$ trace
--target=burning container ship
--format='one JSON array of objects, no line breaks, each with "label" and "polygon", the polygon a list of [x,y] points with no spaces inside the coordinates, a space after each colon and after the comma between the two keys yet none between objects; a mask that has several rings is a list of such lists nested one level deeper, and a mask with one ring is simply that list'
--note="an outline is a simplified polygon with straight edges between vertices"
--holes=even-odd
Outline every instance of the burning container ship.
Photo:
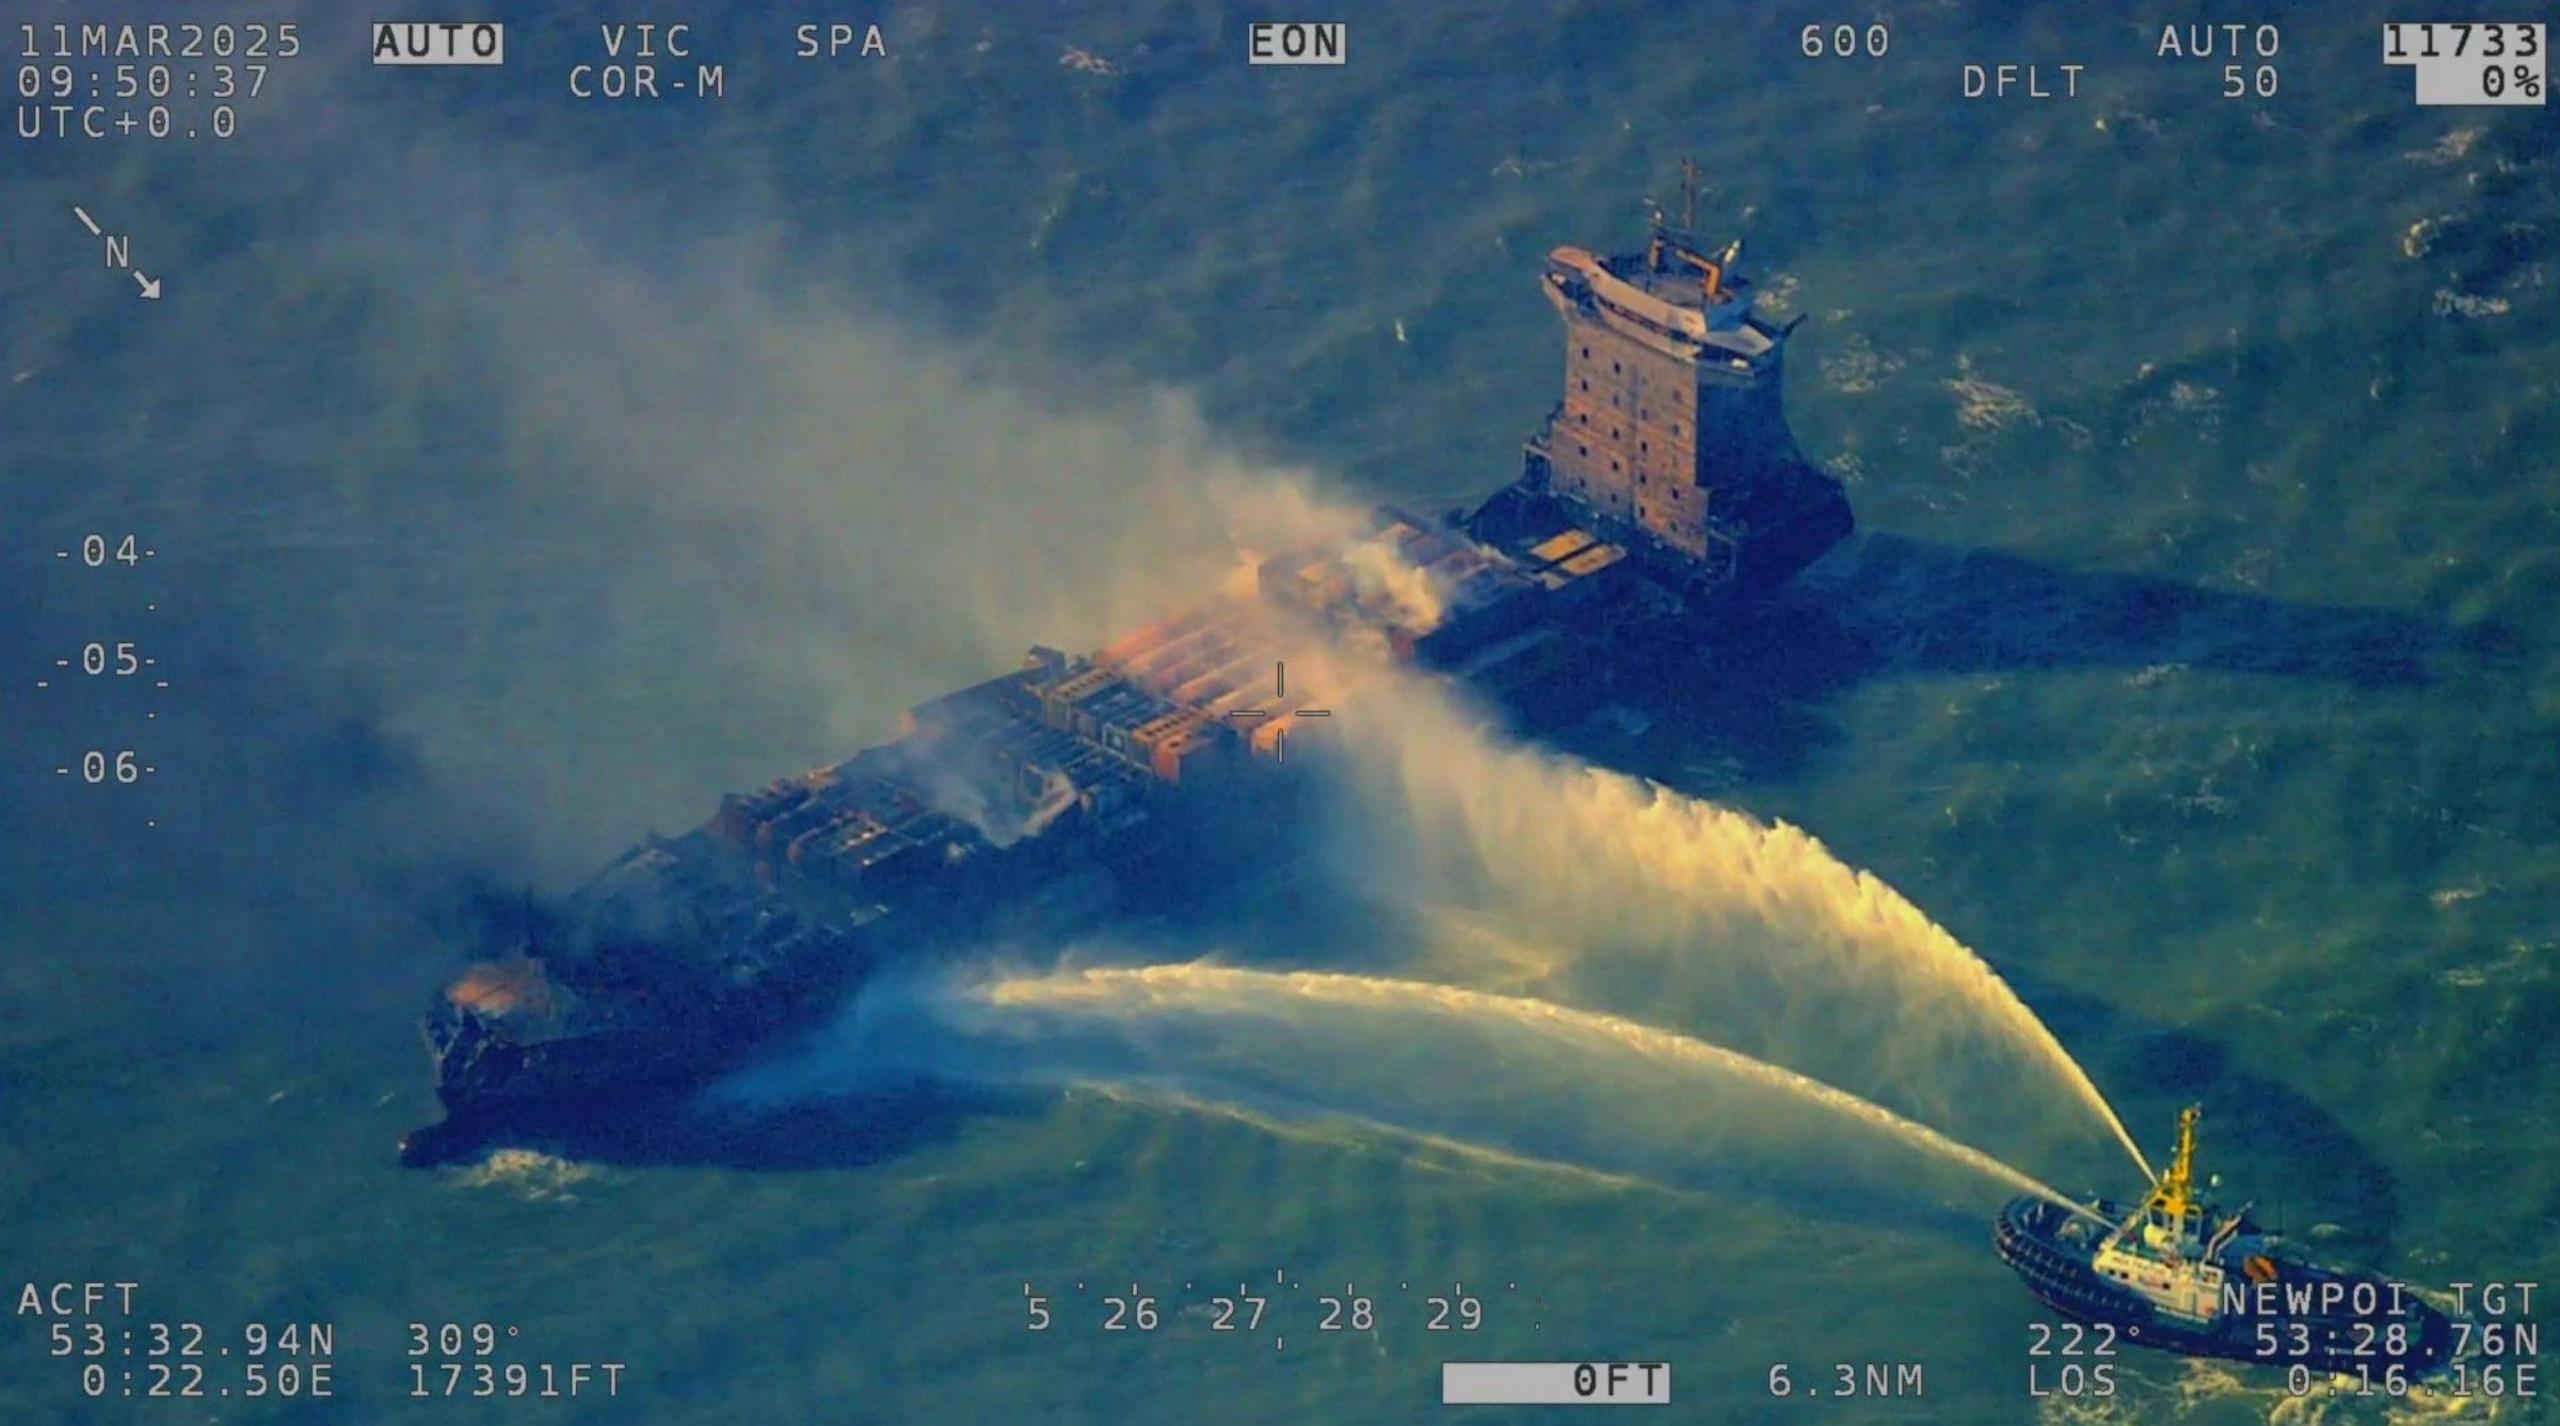
[{"label": "burning container ship", "polygon": [[896,741],[723,802],[701,828],[635,846],[556,908],[526,915],[436,998],[423,1026],[447,1118],[404,1139],[403,1162],[428,1165],[469,1154],[485,1142],[701,1085],[785,1031],[817,1021],[882,965],[994,939],[1061,935],[1183,889],[1220,885],[1299,789],[1286,770],[1288,739],[1324,725],[1347,690],[1329,689],[1319,707],[1285,678],[1293,645],[1350,637],[1531,717],[1563,711],[1602,682],[1633,629],[1706,634],[1837,544],[1853,526],[1842,486],[1799,454],[1782,411],[1783,328],[1764,319],[1734,266],[1738,243],[1711,257],[1659,223],[1644,251],[1606,258],[1569,246],[1549,254],[1542,284],[1566,331],[1565,396],[1527,444],[1523,475],[1472,512],[1431,523],[1386,509],[1348,541],[1267,560],[1252,592],[1206,603],[1083,656],[1035,647],[1018,670],[914,708]]}]

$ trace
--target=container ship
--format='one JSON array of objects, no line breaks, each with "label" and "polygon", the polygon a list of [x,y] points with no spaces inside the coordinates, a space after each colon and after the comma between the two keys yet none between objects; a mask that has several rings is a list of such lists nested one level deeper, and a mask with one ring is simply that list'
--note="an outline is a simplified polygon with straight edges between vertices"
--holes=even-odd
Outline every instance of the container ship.
[{"label": "container ship", "polygon": [[1995,1249],[2038,1298],[2076,1320],[2111,1328],[2132,1344],[2194,1356],[2218,1357],[2354,1377],[2391,1394],[2450,1360],[2458,1337],[2452,1320],[2409,1286],[2379,1276],[2318,1266],[2294,1256],[2242,1210],[2225,1215],[2200,1195],[2193,1172],[2199,1108],[2182,1111],[2174,1157],[2141,1204],[2130,1211],[2106,1200],[2071,1207],[2031,1194],[2010,1201],[1995,1221]]},{"label": "container ship", "polygon": [[1732,244],[1711,254],[1657,216],[1649,244],[1613,257],[1561,246],[1547,257],[1541,286],[1565,333],[1564,395],[1526,445],[1522,474],[1475,509],[1428,520],[1386,509],[1340,542],[1267,559],[1252,582],[1083,655],[1035,646],[1017,670],[911,709],[895,741],[722,802],[707,823],[678,837],[645,839],[560,903],[504,918],[474,961],[434,999],[423,1028],[446,1118],[403,1139],[405,1163],[446,1163],[497,1139],[704,1085],[786,1033],[822,1021],[879,968],[951,948],[1070,934],[1159,900],[1232,883],[1306,782],[1288,770],[1289,741],[1323,729],[1351,689],[1290,687],[1290,654],[1347,640],[1466,687],[1531,724],[1584,707],[1645,638],[1706,639],[1847,536],[1853,517],[1839,481],[1801,456],[1782,409],[1784,326],[1763,316]]}]

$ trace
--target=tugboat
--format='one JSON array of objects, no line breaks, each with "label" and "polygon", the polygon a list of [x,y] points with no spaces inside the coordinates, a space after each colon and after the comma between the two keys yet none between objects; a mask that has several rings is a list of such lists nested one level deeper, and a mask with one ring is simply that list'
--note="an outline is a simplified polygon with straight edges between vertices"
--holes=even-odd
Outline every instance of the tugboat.
[{"label": "tugboat", "polygon": [[2133,1344],[2194,1356],[2217,1357],[2390,1382],[2410,1380],[2443,1365],[2453,1353],[2456,1334],[2451,1320],[2405,1284],[2371,1274],[2312,1265],[2290,1254],[2242,1208],[2226,1217],[2198,1195],[2194,1174],[2198,1106],[2181,1112],[2174,1159],[2139,1207],[2129,1212],[2107,1200],[2072,1207],[2030,1194],[2009,1202],[1996,1220],[1996,1250],[2036,1296],[2074,1319],[2115,1330]]}]

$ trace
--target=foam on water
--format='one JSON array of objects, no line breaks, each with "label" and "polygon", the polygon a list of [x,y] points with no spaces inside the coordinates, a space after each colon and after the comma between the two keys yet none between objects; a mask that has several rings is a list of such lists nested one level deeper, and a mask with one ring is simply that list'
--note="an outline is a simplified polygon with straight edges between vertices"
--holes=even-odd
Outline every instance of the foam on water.
[{"label": "foam on water", "polygon": [[531,1202],[551,1198],[572,1199],[572,1188],[596,1175],[592,1166],[526,1148],[504,1147],[491,1151],[483,1160],[459,1171],[455,1181],[466,1188],[511,1190]]},{"label": "foam on water", "polygon": [[2388,1423],[2392,1426],[2412,1426],[2428,1422],[2495,1422],[2503,1419],[2513,1398],[2451,1394],[2423,1380],[2406,1383],[2402,1394],[2394,1396],[2378,1376],[2368,1382],[2347,1374],[2312,1374],[2295,1389],[2284,1372],[2215,1359],[2189,1358],[2178,1361],[2165,1393],[2127,1392],[2113,1399],[2119,1414],[2073,1414],[2059,1397],[2040,1402],[2046,1422],[2089,1422],[2139,1419],[2164,1401],[2172,1410],[2172,1419],[2184,1420],[2233,1406],[2274,1426],[2345,1426],[2349,1423]]}]

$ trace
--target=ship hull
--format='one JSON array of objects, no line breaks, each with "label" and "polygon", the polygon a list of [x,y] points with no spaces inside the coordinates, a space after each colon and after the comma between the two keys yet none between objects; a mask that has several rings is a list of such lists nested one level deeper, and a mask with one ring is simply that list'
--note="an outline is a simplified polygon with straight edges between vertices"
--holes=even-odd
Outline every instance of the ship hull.
[{"label": "ship hull", "polygon": [[[2042,1198],[2023,1196],[2007,1204],[1994,1225],[1996,1251],[2036,1297],[2074,1320],[2116,1329],[2129,1343],[2181,1354],[2376,1378],[2395,1371],[2411,1379],[2443,1365],[2452,1355],[2455,1334],[2450,1319],[2400,1283],[2287,1262],[2276,1280],[2263,1284],[2241,1280],[2228,1290],[2221,1310],[2208,1322],[2185,1321],[2162,1311],[2148,1300],[2107,1280],[2093,1266],[2096,1237],[2069,1225],[2086,1222]],[[2100,1217],[2121,1217],[2114,1205],[2098,1204]]]},{"label": "ship hull", "polygon": [[[531,1035],[449,992],[435,1000],[420,1026],[446,1118],[402,1137],[398,1156],[406,1167],[435,1167],[470,1158],[494,1143],[575,1134],[600,1122],[644,1123],[653,1110],[674,1111],[721,1079],[841,1013],[884,965],[920,966],[961,948],[1059,943],[1124,915],[1235,884],[1250,862],[1237,848],[1268,859],[1278,844],[1267,823],[1292,821],[1302,802],[1299,788],[1268,784],[1236,798],[1163,804],[1137,831],[1068,826],[990,856],[969,893],[913,906],[840,932],[813,935],[753,983],[644,995],[594,984],[595,946],[553,926],[550,962],[515,958],[516,974],[538,975],[550,993],[578,996],[579,1011]],[[684,959],[719,959],[719,946],[685,943],[656,949]],[[698,901],[701,890],[668,893]]]},{"label": "ship hull", "polygon": [[[860,975],[839,977],[832,989],[812,986],[804,995],[766,1005],[732,1004],[708,1008],[684,1019],[589,1030],[529,1044],[513,1041],[468,1010],[440,1001],[422,1026],[446,1118],[403,1137],[399,1158],[409,1167],[430,1167],[465,1159],[495,1140],[576,1125],[593,1112],[680,1101],[744,1062],[794,1023],[814,1023],[820,1010],[860,987]],[[780,1017],[796,1010],[794,1022]]]}]

